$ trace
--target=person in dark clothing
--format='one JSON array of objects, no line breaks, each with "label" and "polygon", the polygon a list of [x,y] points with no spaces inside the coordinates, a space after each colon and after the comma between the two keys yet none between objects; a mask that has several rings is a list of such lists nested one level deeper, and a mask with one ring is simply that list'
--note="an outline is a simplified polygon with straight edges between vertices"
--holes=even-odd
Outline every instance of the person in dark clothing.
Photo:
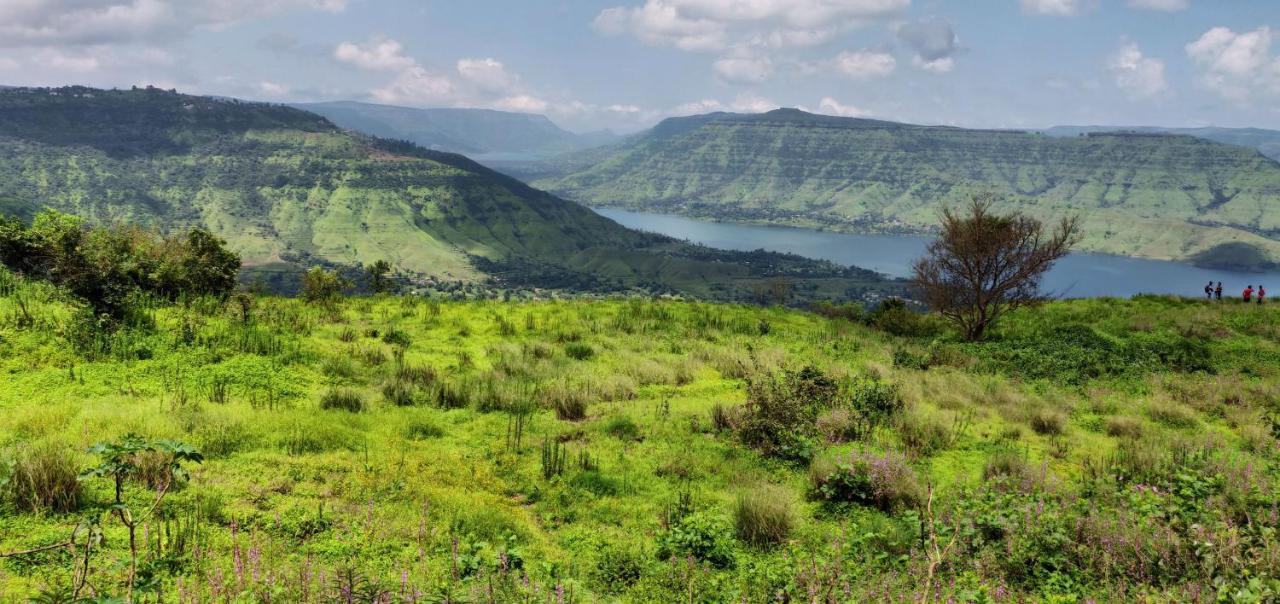
[{"label": "person in dark clothing", "polygon": [[1212,300],[1213,296],[1213,283],[1211,280],[1204,288],[1204,292],[1205,292],[1207,300]]},{"label": "person in dark clothing", "polygon": [[1222,282],[1218,282],[1214,291],[1215,299],[1220,302],[1222,299],[1223,290],[1223,286]]}]

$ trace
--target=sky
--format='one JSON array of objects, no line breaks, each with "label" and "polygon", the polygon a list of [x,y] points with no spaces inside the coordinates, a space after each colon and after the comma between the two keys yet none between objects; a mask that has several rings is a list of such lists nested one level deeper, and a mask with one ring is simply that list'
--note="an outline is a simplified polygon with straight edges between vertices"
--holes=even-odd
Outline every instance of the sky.
[{"label": "sky", "polygon": [[717,111],[756,112],[792,106],[816,113],[968,127],[1035,128],[1062,125],[1248,126],[1280,129],[1280,28],[1280,2],[1273,0],[0,0],[0,84],[30,86],[80,84],[101,87],[143,85],[274,102],[353,100],[418,107],[481,107],[543,114],[570,130],[638,131],[667,117]]}]

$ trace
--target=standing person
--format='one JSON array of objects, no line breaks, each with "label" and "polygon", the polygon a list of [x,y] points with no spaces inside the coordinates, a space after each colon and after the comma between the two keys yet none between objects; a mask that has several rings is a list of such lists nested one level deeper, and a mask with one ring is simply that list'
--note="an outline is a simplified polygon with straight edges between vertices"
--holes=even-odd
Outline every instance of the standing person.
[{"label": "standing person", "polygon": [[1215,298],[1220,303],[1222,299],[1223,290],[1223,286],[1222,282],[1218,282],[1214,291]]},{"label": "standing person", "polygon": [[1264,287],[1260,284],[1257,290],[1257,305],[1263,305],[1265,296],[1266,296],[1266,291]]},{"label": "standing person", "polygon": [[1213,296],[1213,281],[1210,281],[1204,288],[1205,295],[1207,300],[1212,300]]},{"label": "standing person", "polygon": [[1242,296],[1243,298],[1243,302],[1246,304],[1250,303],[1254,292],[1253,286],[1250,283],[1243,292]]}]

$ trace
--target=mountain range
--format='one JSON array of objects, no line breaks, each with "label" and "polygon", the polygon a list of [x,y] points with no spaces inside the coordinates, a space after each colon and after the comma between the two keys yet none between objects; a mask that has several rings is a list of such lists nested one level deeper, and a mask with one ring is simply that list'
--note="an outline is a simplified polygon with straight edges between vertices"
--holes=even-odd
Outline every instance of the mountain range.
[{"label": "mountain range", "polygon": [[1001,210],[1019,210],[1046,219],[1069,214],[1082,215],[1086,234],[1081,250],[1134,256],[1195,261],[1203,265],[1237,268],[1269,268],[1280,258],[1280,164],[1253,149],[1180,134],[1125,132],[1091,132],[1064,137],[1034,132],[968,129],[816,115],[791,108],[760,114],[721,113],[668,119],[650,130],[610,146],[562,156],[553,162],[525,167],[518,173],[536,186],[589,205],[675,213],[710,219],[788,224],[851,231],[927,233],[936,228],[940,207],[962,203],[981,190],[1004,194]]},{"label": "mountain range", "polygon": [[564,130],[542,115],[467,108],[420,109],[367,103],[343,101],[335,102],[295,104],[298,108],[321,115],[340,127],[383,138],[406,140],[424,148],[463,154],[482,163],[491,160],[511,161],[544,159],[552,156],[615,142],[619,137],[608,130],[584,134],[577,134]]},{"label": "mountain range", "polygon": [[55,89],[18,88],[0,91],[0,212],[28,216],[46,206],[101,222],[128,222],[168,230],[201,224],[227,240],[253,271],[284,276],[316,264],[351,266],[385,260],[417,282],[483,282],[494,278],[506,284],[611,292],[633,288],[731,299],[749,298],[753,289],[782,276],[793,281],[801,295],[856,296],[862,287],[883,284],[875,274],[779,254],[724,252],[629,230],[583,207],[535,189],[460,156],[343,130],[319,115],[291,107],[184,95],[155,89],[113,90],[72,87]]}]

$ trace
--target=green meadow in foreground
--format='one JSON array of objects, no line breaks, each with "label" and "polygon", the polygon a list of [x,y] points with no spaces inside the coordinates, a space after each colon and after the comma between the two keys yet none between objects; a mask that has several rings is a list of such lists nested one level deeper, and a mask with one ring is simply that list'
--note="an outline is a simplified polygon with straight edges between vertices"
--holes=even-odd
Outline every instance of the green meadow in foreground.
[{"label": "green meadow in foreground", "polygon": [[1055,302],[1016,311],[983,343],[963,343],[930,318],[890,305],[870,315],[839,306],[806,311],[675,301],[447,301],[385,296],[309,304],[297,299],[243,296],[150,306],[115,332],[84,326],[64,292],[0,272],[0,601],[125,597],[154,602],[424,602],[1273,601],[1280,593],[1276,436],[1280,378],[1280,310],[1152,297]]}]

